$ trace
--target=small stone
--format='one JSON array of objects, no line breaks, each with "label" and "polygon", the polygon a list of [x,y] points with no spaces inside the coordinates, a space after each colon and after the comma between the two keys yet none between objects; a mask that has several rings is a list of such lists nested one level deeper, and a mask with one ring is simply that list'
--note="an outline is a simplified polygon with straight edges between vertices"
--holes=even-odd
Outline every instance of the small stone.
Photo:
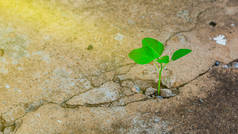
[{"label": "small stone", "polygon": [[146,89],[145,94],[147,96],[148,96],[152,95],[156,93],[157,89],[150,87]]},{"label": "small stone", "polygon": [[233,68],[238,68],[238,62],[233,62],[232,65]]},{"label": "small stone", "polygon": [[199,100],[202,104],[204,102],[203,99],[200,98]]},{"label": "small stone", "polygon": [[155,124],[156,123],[160,122],[161,119],[158,117],[154,119]]},{"label": "small stone", "polygon": [[134,86],[131,90],[134,92],[139,93],[141,92],[140,88],[138,86]]},{"label": "small stone", "polygon": [[228,65],[223,65],[222,67],[226,69],[230,68],[229,67]]},{"label": "small stone", "polygon": [[163,99],[163,97],[161,96],[157,96],[158,99]]},{"label": "small stone", "polygon": [[175,93],[174,95],[170,89],[161,89],[160,92],[161,96],[166,98],[175,96]]},{"label": "small stone", "polygon": [[215,66],[219,66],[220,64],[219,60],[218,62],[217,60],[215,63]]}]

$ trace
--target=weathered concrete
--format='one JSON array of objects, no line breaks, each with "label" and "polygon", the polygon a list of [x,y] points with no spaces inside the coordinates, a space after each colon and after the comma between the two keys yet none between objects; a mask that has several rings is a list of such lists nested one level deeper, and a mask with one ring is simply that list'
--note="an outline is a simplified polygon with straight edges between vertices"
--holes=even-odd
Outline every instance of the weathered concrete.
[{"label": "weathered concrete", "polygon": [[[238,6],[236,0],[180,0],[174,1],[155,0],[157,1],[133,0],[122,1],[114,0],[38,0],[8,0],[0,2],[0,83],[0,133],[6,131],[13,131],[18,134],[47,133],[51,134],[60,133],[140,133],[144,131],[150,133],[167,131],[169,122],[162,120],[158,123],[152,119],[159,120],[159,114],[153,115],[156,109],[147,115],[142,110],[138,110],[140,106],[132,103],[140,102],[146,105],[153,101],[166,105],[167,101],[150,100],[143,95],[139,95],[129,91],[134,85],[139,86],[142,90],[154,86],[158,79],[155,67],[151,64],[143,66],[134,64],[128,57],[128,51],[141,46],[141,39],[145,37],[153,37],[165,43],[166,47],[165,54],[170,54],[178,48],[190,48],[194,52],[180,60],[169,64],[163,75],[163,86],[169,87],[179,87],[197,78],[211,67],[216,60],[226,63],[238,58],[237,36],[238,32]],[[220,45],[213,39],[222,34],[227,41],[225,45]],[[192,92],[196,94],[197,88],[191,88]],[[212,20],[216,25],[208,25]],[[191,97],[184,95],[184,99]],[[106,95],[109,90],[110,96]],[[122,121],[124,125],[120,126]],[[94,104],[89,106],[86,104]]]}]

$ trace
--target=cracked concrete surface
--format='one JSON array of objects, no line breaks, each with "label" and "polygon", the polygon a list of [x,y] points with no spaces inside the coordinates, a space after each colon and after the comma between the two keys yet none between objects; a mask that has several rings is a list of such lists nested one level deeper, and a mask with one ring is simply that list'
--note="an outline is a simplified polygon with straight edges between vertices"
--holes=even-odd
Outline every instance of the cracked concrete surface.
[{"label": "cracked concrete surface", "polygon": [[[133,0],[124,1],[110,0],[101,0],[97,1],[89,0],[9,0],[0,2],[0,49],[4,51],[0,59],[0,133],[33,134],[53,134],[60,133],[64,134],[79,133],[129,133],[167,133],[172,129],[170,125],[173,121],[164,119],[162,114],[158,113],[158,109],[170,110],[169,105],[177,105],[196,96],[206,97],[206,92],[200,91],[200,86],[189,88],[190,84],[198,81],[206,75],[216,60],[226,64],[238,58],[238,41],[236,37],[238,33],[238,6],[236,0],[186,0],[168,1],[160,0],[155,1]],[[142,94],[136,94],[130,90],[134,85],[138,85],[142,90],[155,86],[158,79],[155,67],[151,64],[142,66],[134,64],[126,55],[133,49],[141,46],[142,37],[153,37],[165,43],[166,47],[165,54],[170,54],[178,48],[190,48],[194,52],[179,61],[170,63],[164,72],[162,83],[164,87],[181,89],[181,93],[174,98],[161,100],[147,97]],[[222,33],[228,41],[225,46],[219,45],[212,39]],[[215,26],[208,25],[211,21],[216,22]],[[175,100],[180,102],[172,104]],[[168,104],[168,108],[163,107]]]}]

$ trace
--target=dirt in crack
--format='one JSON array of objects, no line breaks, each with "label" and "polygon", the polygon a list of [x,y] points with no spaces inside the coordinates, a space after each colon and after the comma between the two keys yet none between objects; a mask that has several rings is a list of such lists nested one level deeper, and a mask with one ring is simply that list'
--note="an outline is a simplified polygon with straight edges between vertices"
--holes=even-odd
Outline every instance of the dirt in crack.
[{"label": "dirt in crack", "polygon": [[174,110],[166,113],[165,118],[174,118],[171,120],[177,120],[180,122],[176,122],[175,125],[171,131],[171,133],[201,133],[206,134],[210,133],[223,134],[238,133],[238,69],[228,69],[214,68],[208,72],[210,77],[215,78],[218,84],[214,87],[208,85],[204,88],[213,88],[208,94],[208,97],[204,99],[197,98],[188,100],[186,104],[181,105]]}]

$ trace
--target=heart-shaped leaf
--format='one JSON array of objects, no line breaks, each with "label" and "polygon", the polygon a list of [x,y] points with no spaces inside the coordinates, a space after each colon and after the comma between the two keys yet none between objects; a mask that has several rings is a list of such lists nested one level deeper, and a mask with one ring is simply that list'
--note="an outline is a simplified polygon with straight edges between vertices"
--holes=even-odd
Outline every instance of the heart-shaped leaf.
[{"label": "heart-shaped leaf", "polygon": [[140,48],[132,50],[128,55],[129,55],[129,59],[130,58],[136,62],[138,64],[147,64],[154,60],[155,58],[154,59],[151,55],[151,49],[147,47],[142,47],[144,48]]},{"label": "heart-shaped leaf", "polygon": [[189,49],[178,49],[180,50],[175,51],[171,59],[174,61],[190,53],[191,52],[193,51]]},{"label": "heart-shaped leaf", "polygon": [[167,56],[164,56],[157,60],[159,63],[169,63],[169,56],[165,55]]},{"label": "heart-shaped leaf", "polygon": [[144,38],[142,41],[142,47],[147,47],[151,48],[151,54],[153,55],[150,55],[154,58],[157,58],[161,56],[164,50],[164,45],[160,42],[155,39],[151,38]]}]

